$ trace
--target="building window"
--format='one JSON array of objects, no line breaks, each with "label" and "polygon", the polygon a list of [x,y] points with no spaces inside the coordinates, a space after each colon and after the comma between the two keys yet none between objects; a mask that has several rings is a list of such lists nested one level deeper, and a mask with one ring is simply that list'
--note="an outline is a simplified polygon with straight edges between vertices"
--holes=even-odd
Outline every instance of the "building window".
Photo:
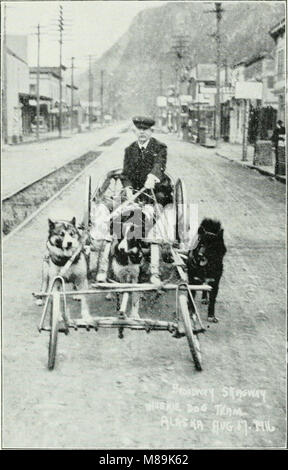
[{"label": "building window", "polygon": [[30,84],[30,93],[32,94],[36,92],[36,85],[34,84]]},{"label": "building window", "polygon": [[277,70],[278,77],[281,78],[283,74],[284,77],[284,51],[282,48],[278,53]]},{"label": "building window", "polygon": [[268,76],[267,79],[267,88],[269,89],[273,89],[274,85],[274,77],[272,76]]}]

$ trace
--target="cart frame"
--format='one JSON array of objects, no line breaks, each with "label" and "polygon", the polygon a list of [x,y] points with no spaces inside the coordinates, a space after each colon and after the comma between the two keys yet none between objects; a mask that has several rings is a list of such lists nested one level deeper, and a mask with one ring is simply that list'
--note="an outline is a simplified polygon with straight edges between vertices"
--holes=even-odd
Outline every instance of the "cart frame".
[{"label": "cart frame", "polygon": [[[203,325],[193,297],[192,292],[201,291],[211,291],[211,287],[207,285],[189,285],[185,264],[181,256],[181,247],[187,226],[186,195],[184,184],[180,178],[174,183],[172,178],[167,175],[174,186],[174,206],[177,219],[176,238],[176,244],[170,244],[171,253],[180,278],[180,284],[164,284],[158,286],[151,283],[141,284],[126,284],[114,282],[102,283],[91,283],[91,289],[78,291],[76,295],[95,295],[113,293],[122,294],[122,301],[117,306],[117,316],[102,317],[94,316],[90,320],[82,319],[72,319],[67,308],[67,297],[75,295],[75,291],[67,291],[63,275],[58,275],[54,279],[48,293],[39,292],[33,293],[34,297],[45,299],[44,307],[38,329],[40,332],[49,330],[48,367],[49,371],[54,369],[57,349],[58,333],[68,334],[71,329],[85,328],[88,332],[91,328],[96,331],[100,328],[114,328],[118,329],[119,338],[123,338],[123,329],[144,330],[149,333],[153,330],[166,330],[176,337],[186,336],[188,344],[196,370],[202,370],[202,360],[198,335],[206,331]],[[127,309],[129,298],[132,292],[150,292],[160,290],[165,291],[175,291],[176,316],[175,321],[152,320],[148,318],[135,319],[127,317]],[[109,185],[107,185],[111,178],[117,182],[120,178],[121,170],[117,169],[109,172],[104,180],[100,180],[93,195],[91,191],[91,177],[87,178],[85,189],[84,226],[87,233],[89,232],[91,213],[91,203],[103,196]],[[162,241],[153,241],[151,245],[151,260],[154,255],[159,263],[160,248]],[[181,224],[178,223],[180,218]]]}]

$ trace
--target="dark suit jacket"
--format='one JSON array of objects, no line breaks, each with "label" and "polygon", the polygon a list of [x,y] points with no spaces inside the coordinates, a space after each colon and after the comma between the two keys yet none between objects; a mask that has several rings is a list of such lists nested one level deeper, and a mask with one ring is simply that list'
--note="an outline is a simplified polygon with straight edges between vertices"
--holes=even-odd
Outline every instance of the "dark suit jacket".
[{"label": "dark suit jacket", "polygon": [[124,163],[123,167],[122,180],[124,186],[131,186],[135,189],[141,189],[144,185],[148,174],[151,173],[159,178],[160,182],[163,180],[166,167],[167,155],[167,146],[156,139],[151,137],[143,156],[137,141],[133,143],[125,149]]}]

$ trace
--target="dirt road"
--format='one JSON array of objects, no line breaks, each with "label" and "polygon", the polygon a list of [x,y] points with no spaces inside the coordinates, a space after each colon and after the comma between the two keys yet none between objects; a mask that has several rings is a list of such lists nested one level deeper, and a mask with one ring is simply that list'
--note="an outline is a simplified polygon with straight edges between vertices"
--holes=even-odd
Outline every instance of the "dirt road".
[{"label": "dirt road", "polygon": [[[75,214],[80,218],[83,206],[84,176],[35,220],[4,243],[3,328],[3,444],[5,448],[92,448],[96,449],[171,448],[264,448],[285,446],[286,334],[285,287],[285,188],[282,184],[216,156],[214,151],[181,142],[171,136],[159,136],[169,147],[169,172],[182,178],[186,182],[189,201],[199,206],[199,222],[204,215],[221,219],[228,251],[225,260],[225,270],[216,307],[219,324],[213,324],[201,338],[204,371],[198,372],[194,369],[186,339],[174,339],[166,332],[127,332],[121,341],[114,330],[86,331],[71,332],[68,336],[60,335],[56,368],[52,373],[46,369],[48,335],[38,333],[37,328],[41,312],[33,303],[31,293],[39,288],[42,257],[46,240],[48,212],[62,205],[73,207]],[[122,133],[120,139],[99,157],[92,172],[94,184],[100,174],[121,164],[124,147],[132,140],[132,135]],[[174,310],[173,297],[162,298],[152,308],[148,301],[142,301],[142,312],[155,318]],[[114,308],[113,302],[102,300],[98,307],[104,314]],[[206,326],[207,307],[199,304],[202,317]]]}]

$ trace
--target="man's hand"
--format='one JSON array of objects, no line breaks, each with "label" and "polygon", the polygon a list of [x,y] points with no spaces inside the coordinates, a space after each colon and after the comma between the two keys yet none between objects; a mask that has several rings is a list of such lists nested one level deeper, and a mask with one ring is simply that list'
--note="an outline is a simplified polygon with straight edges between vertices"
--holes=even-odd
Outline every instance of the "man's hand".
[{"label": "man's hand", "polygon": [[144,186],[147,189],[154,189],[156,183],[160,181],[154,174],[150,173],[148,175],[145,183]]}]

